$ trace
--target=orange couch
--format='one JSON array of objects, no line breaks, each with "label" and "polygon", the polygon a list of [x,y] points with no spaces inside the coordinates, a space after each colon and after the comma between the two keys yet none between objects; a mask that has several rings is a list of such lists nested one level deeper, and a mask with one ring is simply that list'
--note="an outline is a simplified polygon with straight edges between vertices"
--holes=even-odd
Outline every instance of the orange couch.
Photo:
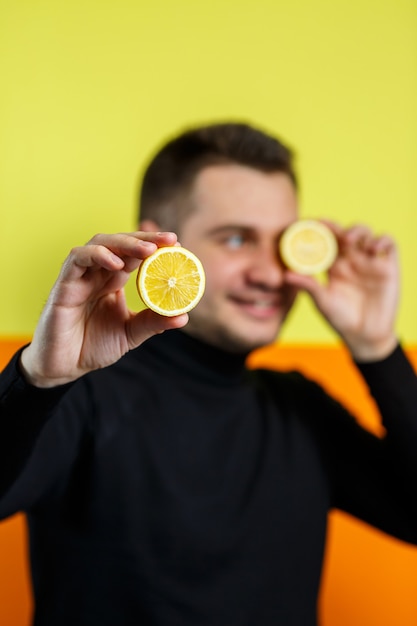
[{"label": "orange couch", "polygon": [[[320,607],[322,626],[415,626],[417,622],[417,548],[390,538],[339,512],[333,512],[330,516],[328,542],[320,601]],[[381,429],[374,406],[358,374],[350,365],[348,356],[343,348],[325,347],[286,347],[272,346],[258,351],[251,356],[249,365],[285,369],[297,368],[318,381],[360,417],[363,425],[378,434]],[[25,519],[21,513],[0,523],[0,626],[29,626],[32,608],[32,600],[27,563],[27,545]],[[23,344],[26,338],[0,340],[0,369],[17,347]],[[408,351],[413,362],[417,368],[417,348]]]}]

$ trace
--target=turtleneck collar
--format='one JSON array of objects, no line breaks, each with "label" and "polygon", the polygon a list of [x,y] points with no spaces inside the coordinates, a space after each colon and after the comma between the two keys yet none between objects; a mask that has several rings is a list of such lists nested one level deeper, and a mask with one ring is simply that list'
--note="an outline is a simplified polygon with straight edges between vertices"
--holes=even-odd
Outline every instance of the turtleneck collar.
[{"label": "turtleneck collar", "polygon": [[136,352],[143,358],[145,352],[150,356],[154,355],[161,362],[161,367],[165,366],[171,368],[173,372],[182,372],[194,378],[198,377],[205,381],[220,384],[240,383],[247,372],[245,364],[247,354],[234,354],[218,348],[193,337],[180,330],[169,330],[146,341]]}]

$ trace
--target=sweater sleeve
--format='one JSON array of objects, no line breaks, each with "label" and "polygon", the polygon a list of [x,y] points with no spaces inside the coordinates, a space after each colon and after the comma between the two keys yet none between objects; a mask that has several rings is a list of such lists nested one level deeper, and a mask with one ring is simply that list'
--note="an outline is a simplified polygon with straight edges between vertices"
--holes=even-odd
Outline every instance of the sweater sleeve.
[{"label": "sweater sleeve", "polygon": [[386,428],[389,438],[395,441],[395,445],[401,449],[404,461],[410,462],[410,472],[417,472],[417,376],[401,347],[399,345],[392,354],[382,361],[371,363],[356,363],[380,411],[383,423]]},{"label": "sweater sleeve", "polygon": [[356,363],[378,407],[386,431],[383,437],[376,437],[358,425],[357,421],[332,399],[324,397],[324,392],[316,390],[316,403],[320,408],[320,415],[316,421],[318,439],[322,448],[332,489],[332,503],[334,507],[341,509],[386,532],[403,540],[417,544],[417,377],[401,347],[397,347],[390,356],[380,362]]},{"label": "sweater sleeve", "polygon": [[[22,486],[20,496],[16,500],[16,506],[11,507],[5,504],[11,499],[6,496],[20,482],[26,482],[20,480],[25,470],[41,436],[47,428],[52,416],[56,414],[61,400],[73,385],[73,383],[49,389],[41,389],[27,383],[19,369],[20,350],[14,356],[0,375],[0,517],[12,514],[17,510],[25,507],[25,502],[34,497],[33,481],[26,491]],[[36,474],[36,468],[30,468],[34,471],[33,478]]]}]

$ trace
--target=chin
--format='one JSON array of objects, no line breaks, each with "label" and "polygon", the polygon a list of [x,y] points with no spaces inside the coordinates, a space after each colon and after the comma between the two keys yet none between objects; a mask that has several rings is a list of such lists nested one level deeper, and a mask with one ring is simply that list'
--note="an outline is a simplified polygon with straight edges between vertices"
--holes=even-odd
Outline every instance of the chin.
[{"label": "chin", "polygon": [[219,347],[237,353],[247,353],[270,344],[274,342],[278,335],[278,329],[276,329],[272,332],[263,332],[265,333],[254,332],[248,329],[248,331],[240,334],[235,331],[231,331],[224,333],[222,337],[219,337]]},{"label": "chin", "polygon": [[192,313],[190,315],[190,321],[183,329],[186,333],[221,349],[229,352],[246,354],[258,348],[271,344],[276,340],[283,321],[275,319],[273,323],[250,321],[246,319],[241,319],[237,314],[229,315],[230,320],[235,320],[235,323],[225,324],[218,322],[214,316],[208,321],[207,316],[202,317]]},{"label": "chin", "polygon": [[242,342],[251,346],[251,349],[259,348],[273,343],[276,339],[280,331],[281,324],[275,324],[260,328],[258,324],[248,325],[248,328],[243,332],[238,333]]}]

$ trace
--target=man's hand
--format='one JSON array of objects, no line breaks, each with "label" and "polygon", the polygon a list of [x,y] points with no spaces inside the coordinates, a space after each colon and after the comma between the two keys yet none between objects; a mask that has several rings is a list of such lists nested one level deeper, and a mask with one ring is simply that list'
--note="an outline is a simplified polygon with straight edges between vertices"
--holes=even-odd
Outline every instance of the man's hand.
[{"label": "man's hand", "polygon": [[96,235],[84,246],[73,249],[65,261],[58,278],[49,296],[34,334],[33,341],[22,353],[21,365],[27,380],[38,387],[49,387],[72,381],[86,373],[109,365],[153,335],[171,328],[180,328],[188,322],[187,314],[176,317],[162,317],[147,309],[137,313],[128,310],[125,299],[124,288],[130,274],[138,268],[141,262],[159,247],[176,244],[177,240],[175,233],[163,233],[135,232],[110,235]]},{"label": "man's hand", "polygon": [[288,272],[286,276],[287,282],[308,292],[319,310],[329,323],[339,334],[351,352],[353,357],[358,360],[377,360],[385,357],[393,350],[397,342],[395,330],[395,322],[399,297],[399,273],[397,251],[393,240],[387,236],[375,237],[367,227],[358,225],[346,230],[332,223],[326,222],[336,236],[339,244],[339,255],[328,274],[328,282],[324,284],[311,277]]}]

